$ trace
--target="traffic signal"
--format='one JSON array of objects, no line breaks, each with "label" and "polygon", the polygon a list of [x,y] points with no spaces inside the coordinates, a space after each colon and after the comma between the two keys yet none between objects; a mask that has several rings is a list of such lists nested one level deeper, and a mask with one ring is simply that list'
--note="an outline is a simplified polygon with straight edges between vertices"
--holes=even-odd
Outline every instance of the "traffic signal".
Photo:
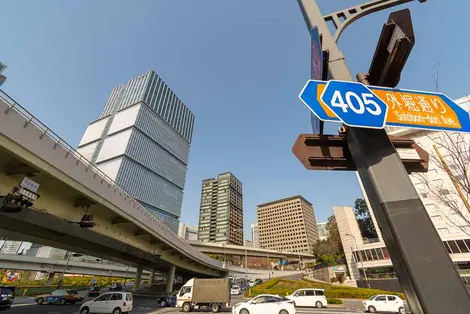
[{"label": "traffic signal", "polygon": [[23,187],[15,187],[5,196],[0,198],[1,203],[0,204],[0,212],[11,213],[19,213],[23,208],[27,208],[33,206],[33,201],[37,200],[41,196]]},{"label": "traffic signal", "polygon": [[93,228],[95,225],[94,219],[94,215],[92,214],[84,214],[82,218],[80,222],[79,221],[79,226],[82,228]]},{"label": "traffic signal", "polygon": [[367,77],[369,84],[375,86],[396,87],[400,81],[401,73],[411,52],[415,42],[415,38],[409,9],[404,9],[391,13],[387,22],[383,27],[371,65]]}]

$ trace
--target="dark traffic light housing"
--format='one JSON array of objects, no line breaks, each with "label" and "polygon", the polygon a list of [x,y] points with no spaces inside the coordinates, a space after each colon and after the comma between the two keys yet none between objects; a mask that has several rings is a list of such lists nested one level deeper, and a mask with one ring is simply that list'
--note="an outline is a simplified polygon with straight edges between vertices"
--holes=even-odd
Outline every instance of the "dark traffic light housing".
[{"label": "dark traffic light housing", "polygon": [[0,196],[0,212],[11,213],[18,213],[22,211],[22,209],[27,208],[32,206],[34,201],[38,199],[41,196],[23,187],[15,187],[5,196]]},{"label": "dark traffic light housing", "polygon": [[96,224],[94,221],[94,215],[92,214],[87,214],[89,213],[85,214],[84,214],[81,220],[78,224],[81,228],[93,228]]}]

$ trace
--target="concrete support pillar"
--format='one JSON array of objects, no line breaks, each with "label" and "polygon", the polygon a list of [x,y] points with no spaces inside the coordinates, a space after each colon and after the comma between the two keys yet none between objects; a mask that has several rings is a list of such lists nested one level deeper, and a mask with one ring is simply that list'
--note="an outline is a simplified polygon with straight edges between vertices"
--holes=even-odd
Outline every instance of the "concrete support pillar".
[{"label": "concrete support pillar", "polygon": [[143,268],[142,266],[138,266],[136,272],[134,283],[134,291],[140,289],[141,285],[141,281],[142,277]]},{"label": "concrete support pillar", "polygon": [[149,279],[149,285],[150,287],[154,285],[154,279],[155,273],[155,269],[152,268],[151,271]]},{"label": "concrete support pillar", "polygon": [[171,265],[168,271],[168,275],[167,282],[166,290],[164,290],[168,293],[171,293],[173,290],[173,286],[175,274],[176,267],[173,265]]},{"label": "concrete support pillar", "polygon": [[55,276],[56,273],[54,272],[50,273],[49,273],[46,283],[46,285],[51,285],[53,284],[53,280]]}]

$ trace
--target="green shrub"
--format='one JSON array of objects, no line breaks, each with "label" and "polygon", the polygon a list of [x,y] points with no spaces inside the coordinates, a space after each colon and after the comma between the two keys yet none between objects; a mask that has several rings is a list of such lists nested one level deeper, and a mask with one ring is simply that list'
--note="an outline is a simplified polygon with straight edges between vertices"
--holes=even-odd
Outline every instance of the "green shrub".
[{"label": "green shrub", "polygon": [[287,294],[291,294],[301,288],[320,288],[325,290],[325,294],[327,298],[336,299],[341,298],[362,299],[366,299],[373,295],[380,294],[389,294],[396,295],[403,299],[404,299],[404,295],[401,293],[389,291],[384,291],[375,289],[359,288],[347,286],[326,284],[305,280],[295,280],[274,278],[258,286],[251,288],[252,296],[255,296],[261,294],[276,294],[284,296]]},{"label": "green shrub", "polygon": [[341,299],[335,298],[327,298],[327,303],[330,304],[343,304],[343,301]]},{"label": "green shrub", "polygon": [[[18,296],[34,296],[44,294],[48,294],[57,289],[56,285],[52,286],[47,286],[25,287],[17,287],[15,291],[15,295]],[[79,290],[88,288],[88,286],[64,286],[65,289]]]}]

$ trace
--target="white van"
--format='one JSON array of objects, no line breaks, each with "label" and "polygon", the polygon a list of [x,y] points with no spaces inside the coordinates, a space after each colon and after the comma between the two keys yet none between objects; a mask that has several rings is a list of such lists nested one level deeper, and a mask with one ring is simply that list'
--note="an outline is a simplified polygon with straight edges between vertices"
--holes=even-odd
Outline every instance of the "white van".
[{"label": "white van", "polygon": [[110,292],[102,294],[93,300],[88,301],[81,305],[79,312],[80,314],[99,313],[106,313],[119,314],[124,313],[131,312],[133,307],[133,297],[131,293],[127,292]]},{"label": "white van", "polygon": [[304,289],[300,289],[296,291],[291,295],[285,297],[295,302],[295,306],[306,307],[316,307],[318,308],[327,307],[327,300],[324,293],[324,289],[315,289],[308,288]]}]

